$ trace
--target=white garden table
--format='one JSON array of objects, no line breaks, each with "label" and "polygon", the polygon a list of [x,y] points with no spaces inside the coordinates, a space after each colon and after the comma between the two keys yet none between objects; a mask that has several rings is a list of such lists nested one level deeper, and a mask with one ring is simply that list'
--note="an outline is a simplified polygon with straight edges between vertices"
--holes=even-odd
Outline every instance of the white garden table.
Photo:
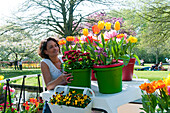
[{"label": "white garden table", "polygon": [[[117,108],[120,106],[129,102],[131,102],[140,98],[141,98],[141,92],[139,87],[142,83],[146,82],[150,82],[149,81],[148,79],[134,79],[131,81],[123,81],[123,87],[121,92],[113,94],[103,94],[99,93],[99,91],[97,81],[92,81],[91,84],[91,88],[94,92],[95,94],[95,98],[94,98],[92,107],[93,109],[102,110],[105,112],[112,113],[117,113]],[[46,91],[42,93],[42,98],[45,100],[49,101],[49,99],[54,93],[54,91],[52,90],[48,91]]]}]

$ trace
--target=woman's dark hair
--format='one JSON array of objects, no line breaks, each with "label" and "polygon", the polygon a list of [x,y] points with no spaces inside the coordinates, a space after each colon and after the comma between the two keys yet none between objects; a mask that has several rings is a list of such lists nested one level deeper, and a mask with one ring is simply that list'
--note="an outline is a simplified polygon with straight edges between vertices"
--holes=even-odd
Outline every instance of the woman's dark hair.
[{"label": "woman's dark hair", "polygon": [[47,43],[50,41],[54,41],[57,45],[59,48],[59,53],[60,51],[60,47],[58,43],[58,40],[54,38],[50,37],[49,38],[42,40],[39,46],[38,53],[41,58],[45,58],[49,59],[49,56],[46,54],[45,54],[44,50],[47,50]]}]

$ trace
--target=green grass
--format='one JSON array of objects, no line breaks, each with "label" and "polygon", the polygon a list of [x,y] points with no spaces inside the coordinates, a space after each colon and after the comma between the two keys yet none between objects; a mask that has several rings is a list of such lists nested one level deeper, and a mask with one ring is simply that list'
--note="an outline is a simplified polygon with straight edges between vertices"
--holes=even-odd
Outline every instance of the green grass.
[{"label": "green grass", "polygon": [[[25,85],[34,86],[38,86],[38,77],[32,77],[28,78],[25,78]],[[14,84],[17,84],[22,85],[22,83],[23,79],[19,79],[13,82],[10,83]],[[42,77],[40,77],[40,84],[42,87]]]},{"label": "green grass", "polygon": [[22,75],[26,75],[37,74],[41,73],[41,70],[39,69],[26,69],[20,70],[6,69],[1,69],[0,71],[0,75],[3,75],[4,77],[4,79],[9,78],[16,77]]},{"label": "green grass", "polygon": [[152,81],[150,82],[161,79],[164,77],[166,78],[168,75],[169,73],[170,75],[170,72],[168,71],[134,71],[134,75],[135,73],[138,77],[139,78],[145,79],[149,79],[149,81]]},{"label": "green grass", "polygon": [[[4,77],[4,79],[15,77],[23,75],[26,75],[39,74],[41,73],[41,70],[39,69],[26,69],[20,70],[6,69],[1,69],[0,74],[1,75],[5,76]],[[38,77],[33,77],[29,78],[25,78],[25,85],[36,86],[38,86]],[[19,80],[10,81],[10,83],[15,84],[20,84],[21,86],[22,82],[23,79],[17,79]],[[40,76],[40,82],[42,87],[42,79]]]}]

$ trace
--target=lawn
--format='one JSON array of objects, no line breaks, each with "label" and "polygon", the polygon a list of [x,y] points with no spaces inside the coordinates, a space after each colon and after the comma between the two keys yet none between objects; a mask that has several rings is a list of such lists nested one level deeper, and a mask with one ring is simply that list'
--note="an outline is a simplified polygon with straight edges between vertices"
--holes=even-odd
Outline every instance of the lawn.
[{"label": "lawn", "polygon": [[1,69],[0,71],[0,75],[3,75],[5,79],[8,78],[10,78],[22,75],[26,75],[37,74],[41,73],[41,70],[39,69],[26,69],[20,70],[6,69]]},{"label": "lawn", "polygon": [[150,79],[148,80],[153,81],[161,79],[164,77],[166,78],[168,75],[169,73],[170,75],[170,71],[134,71],[134,75],[135,74],[139,77],[137,78]]}]

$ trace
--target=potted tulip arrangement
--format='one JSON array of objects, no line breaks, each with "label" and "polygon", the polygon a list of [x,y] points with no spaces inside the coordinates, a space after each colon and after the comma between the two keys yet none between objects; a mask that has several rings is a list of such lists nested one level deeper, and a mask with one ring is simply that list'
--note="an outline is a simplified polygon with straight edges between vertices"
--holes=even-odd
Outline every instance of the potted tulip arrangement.
[{"label": "potted tulip arrangement", "polygon": [[[125,36],[125,34],[119,34],[118,31],[120,28],[120,23],[117,21],[115,24],[114,29],[116,30],[110,30],[111,28],[111,23],[102,21],[100,21],[99,20],[98,25],[94,25],[92,28],[93,32],[96,36],[92,37],[89,38],[87,31],[87,29],[84,29],[83,32],[86,37],[87,35],[88,44],[83,44],[82,47],[83,48],[89,52],[90,52],[91,58],[95,60],[94,63],[93,70],[95,71],[98,82],[99,88],[99,92],[104,93],[116,93],[122,91],[122,74],[123,62],[120,61],[120,59],[124,61],[125,64],[128,63],[129,59],[129,57],[124,54],[124,47],[126,43]],[[105,33],[103,33],[104,31],[105,30],[106,30]]]},{"label": "potted tulip arrangement", "polygon": [[142,102],[143,108],[140,108],[143,110],[148,113],[169,113],[170,111],[170,76],[165,79],[163,80],[154,81],[150,83],[145,83],[138,87],[141,89],[142,93]]},{"label": "potted tulip arrangement", "polygon": [[127,54],[130,58],[129,63],[123,67],[122,78],[123,81],[131,81],[133,77],[133,74],[134,66],[136,59],[140,64],[140,61],[138,57],[138,56],[133,53],[132,52],[133,47],[135,46],[137,42],[137,38],[130,35],[129,37],[128,35],[126,46],[124,50],[126,55]]},{"label": "potted tulip arrangement", "polygon": [[91,85],[91,78],[90,80],[91,74],[91,69],[93,65],[94,60],[91,59],[90,54],[91,53],[86,52],[84,53],[79,50],[69,50],[64,52],[64,56],[62,58],[64,62],[63,64],[64,70],[65,71],[69,73],[72,73],[73,79],[70,84],[69,82],[68,85],[72,86],[83,87],[89,87],[90,89]]}]

